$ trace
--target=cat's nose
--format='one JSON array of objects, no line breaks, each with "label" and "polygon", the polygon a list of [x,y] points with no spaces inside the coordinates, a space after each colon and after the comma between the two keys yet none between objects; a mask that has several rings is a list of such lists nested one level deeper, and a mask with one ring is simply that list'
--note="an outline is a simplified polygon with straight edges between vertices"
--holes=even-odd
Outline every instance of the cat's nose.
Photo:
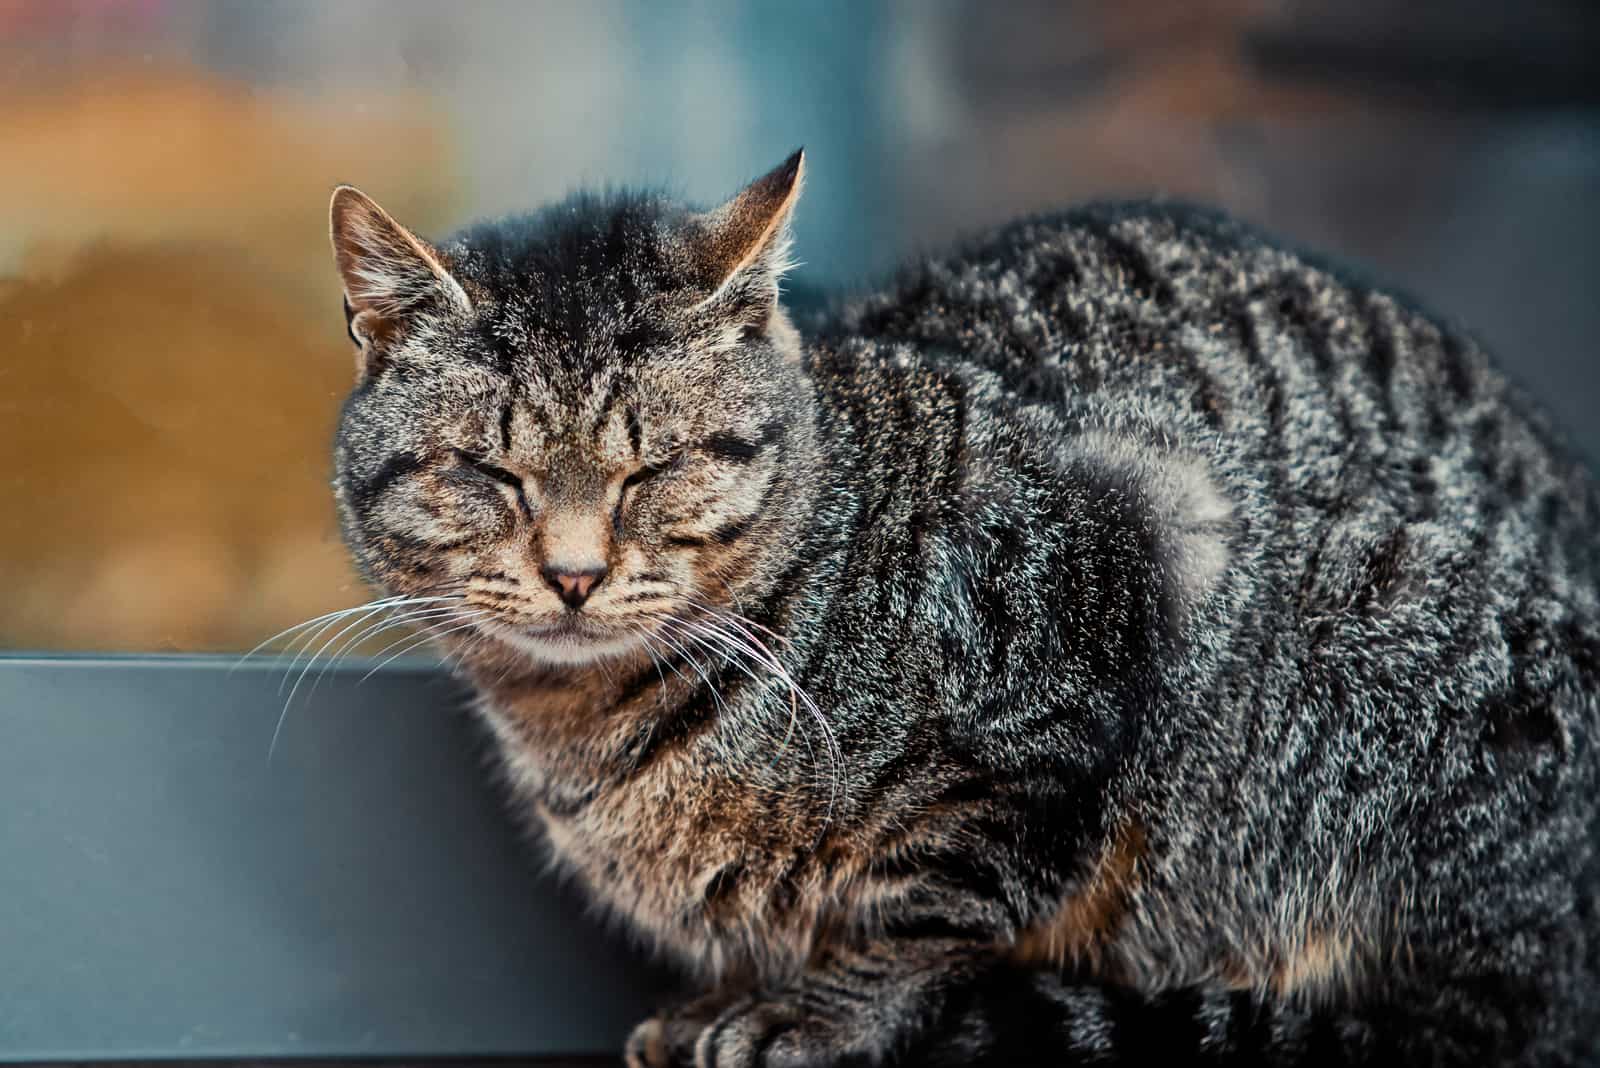
[{"label": "cat's nose", "polygon": [[541,575],[569,607],[578,608],[587,600],[592,590],[602,582],[609,571],[604,565],[582,570],[566,570],[546,564],[541,567]]}]

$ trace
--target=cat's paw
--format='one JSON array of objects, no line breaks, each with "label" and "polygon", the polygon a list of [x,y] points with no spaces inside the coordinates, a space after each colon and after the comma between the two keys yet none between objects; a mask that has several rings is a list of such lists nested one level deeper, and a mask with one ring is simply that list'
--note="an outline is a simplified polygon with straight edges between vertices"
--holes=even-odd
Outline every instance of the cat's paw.
[{"label": "cat's paw", "polygon": [[634,1028],[625,1045],[624,1057],[627,1068],[689,1068],[697,1063],[694,1056],[695,1045],[702,1034],[728,1004],[728,995],[717,993],[683,1004],[644,1021]]},{"label": "cat's paw", "polygon": [[751,997],[733,1004],[702,1032],[695,1045],[694,1068],[802,1068],[834,1064],[838,1058],[837,1042],[817,1020],[805,1016],[792,1002]]},{"label": "cat's paw", "polygon": [[686,1049],[681,1042],[675,1043],[671,1041],[670,1030],[673,1021],[669,1018],[657,1016],[648,1019],[635,1026],[629,1036],[624,1047],[624,1061],[627,1068],[671,1068],[675,1065],[689,1063],[680,1056],[673,1057],[673,1047],[678,1045],[680,1054]]},{"label": "cat's paw", "polygon": [[888,1063],[899,1030],[898,1015],[890,1001],[863,1003],[857,999],[837,1000],[829,989],[809,985],[779,993],[749,996],[728,1006],[700,1035],[694,1046],[694,1068],[831,1068],[845,1064],[865,1068]]},{"label": "cat's paw", "polygon": [[[858,1035],[846,1034],[828,1020],[805,1012],[796,1001],[782,998],[747,996],[727,1005],[710,1018],[705,1014],[711,999],[647,1020],[634,1029],[624,1052],[628,1068],[810,1068],[836,1064],[848,1057],[862,1057]],[[861,1063],[876,1063],[870,1056]]]}]

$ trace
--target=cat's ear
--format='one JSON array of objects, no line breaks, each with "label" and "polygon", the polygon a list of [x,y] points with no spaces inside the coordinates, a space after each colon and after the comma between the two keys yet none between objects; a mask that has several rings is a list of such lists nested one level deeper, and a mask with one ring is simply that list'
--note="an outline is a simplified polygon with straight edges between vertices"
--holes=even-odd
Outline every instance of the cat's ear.
[{"label": "cat's ear", "polygon": [[701,306],[722,302],[750,306],[752,313],[776,306],[780,278],[794,265],[790,258],[792,239],[790,224],[793,208],[801,192],[804,176],[804,154],[802,148],[721,206],[696,217],[694,243],[703,286],[708,292]]},{"label": "cat's ear", "polygon": [[367,195],[349,185],[336,188],[330,206],[330,230],[336,266],[343,283],[349,332],[362,351],[358,369],[365,373],[388,341],[403,335],[420,317],[464,315],[472,309],[466,293],[453,276],[438,251],[396,221]]}]

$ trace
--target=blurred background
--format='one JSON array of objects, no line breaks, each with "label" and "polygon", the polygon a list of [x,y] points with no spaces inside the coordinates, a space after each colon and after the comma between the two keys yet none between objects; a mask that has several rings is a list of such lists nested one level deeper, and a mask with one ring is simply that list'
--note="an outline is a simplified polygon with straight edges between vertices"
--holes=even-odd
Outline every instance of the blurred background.
[{"label": "blurred background", "polygon": [[870,280],[902,258],[994,221],[1091,197],[1167,194],[1216,203],[1282,234],[1359,262],[1475,329],[1596,458],[1600,293],[1600,7],[1589,0],[1240,0],[701,2],[436,3],[365,0],[0,0],[0,650],[237,651],[298,620],[367,599],[339,544],[328,487],[331,426],[352,370],[325,234],[327,194],[337,181],[359,184],[416,229],[436,235],[476,217],[527,208],[585,183],[648,183],[714,202],[804,143],[811,177],[798,220],[801,298]]}]

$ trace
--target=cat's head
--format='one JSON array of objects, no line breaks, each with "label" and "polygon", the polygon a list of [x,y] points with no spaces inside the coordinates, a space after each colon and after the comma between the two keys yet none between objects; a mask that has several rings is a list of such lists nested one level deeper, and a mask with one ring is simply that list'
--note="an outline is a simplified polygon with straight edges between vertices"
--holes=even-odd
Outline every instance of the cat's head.
[{"label": "cat's head", "polygon": [[620,193],[575,197],[529,217],[479,225],[435,246],[409,232],[360,191],[341,186],[331,201],[332,239],[357,358],[357,385],[344,406],[338,433],[335,488],[347,541],[369,579],[390,594],[442,597],[468,631],[546,662],[580,663],[636,648],[662,616],[684,617],[701,605],[722,607],[776,575],[803,520],[814,479],[811,390],[800,366],[798,336],[778,303],[779,280],[789,265],[789,218],[803,179],[799,152],[716,210],[696,212],[656,196]]}]

